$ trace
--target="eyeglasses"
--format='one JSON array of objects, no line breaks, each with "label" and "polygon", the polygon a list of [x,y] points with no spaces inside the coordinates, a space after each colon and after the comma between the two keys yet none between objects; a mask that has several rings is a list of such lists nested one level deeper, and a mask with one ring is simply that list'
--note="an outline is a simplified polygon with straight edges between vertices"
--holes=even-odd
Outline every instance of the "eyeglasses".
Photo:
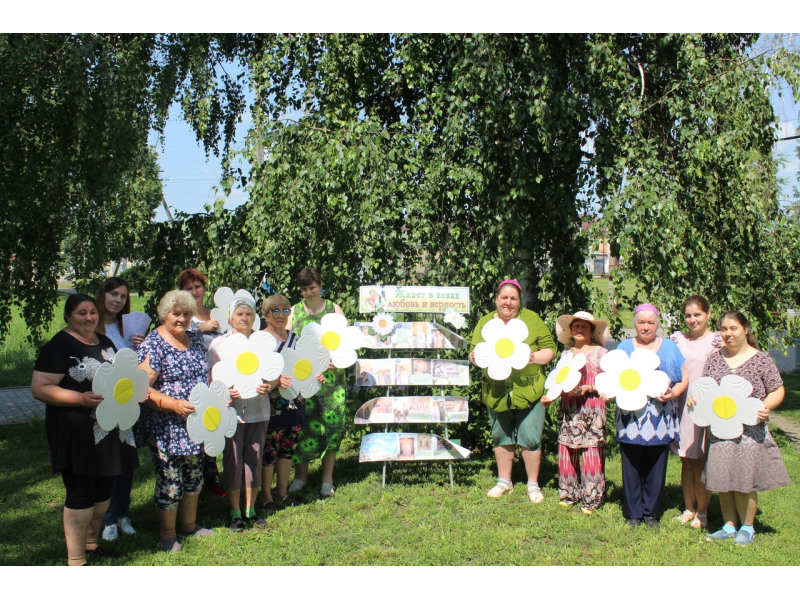
[{"label": "eyeglasses", "polygon": [[278,309],[277,308],[270,311],[269,311],[273,316],[277,316],[281,314],[288,315],[292,312],[290,308]]}]

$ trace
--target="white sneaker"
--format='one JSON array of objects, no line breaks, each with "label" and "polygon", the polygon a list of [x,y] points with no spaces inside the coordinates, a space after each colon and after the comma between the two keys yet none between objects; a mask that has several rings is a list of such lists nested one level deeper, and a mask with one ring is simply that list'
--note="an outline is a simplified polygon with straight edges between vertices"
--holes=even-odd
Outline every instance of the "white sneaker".
[{"label": "white sneaker", "polygon": [[335,489],[331,483],[323,482],[321,486],[320,492],[320,496],[324,498],[332,497],[334,495]]},{"label": "white sneaker", "polygon": [[102,539],[109,542],[113,542],[117,540],[118,536],[118,526],[115,524],[104,527],[102,534]]},{"label": "white sneaker", "polygon": [[129,517],[123,517],[118,520],[118,528],[120,532],[127,535],[132,535],[137,533],[131,522]]},{"label": "white sneaker", "polygon": [[294,479],[290,485],[288,489],[288,493],[298,492],[305,487],[307,482],[299,479]]}]

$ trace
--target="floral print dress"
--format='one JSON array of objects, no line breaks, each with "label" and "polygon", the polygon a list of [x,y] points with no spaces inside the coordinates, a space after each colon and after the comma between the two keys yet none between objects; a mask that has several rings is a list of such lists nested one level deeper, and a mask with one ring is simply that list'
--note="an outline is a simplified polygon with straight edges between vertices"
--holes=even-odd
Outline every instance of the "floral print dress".
[{"label": "floral print dress", "polygon": [[[305,463],[323,456],[328,452],[337,453],[344,437],[346,413],[345,384],[345,371],[341,369],[331,369],[324,372],[325,383],[313,397],[305,399],[306,421],[300,435],[299,443],[293,459],[295,464]],[[323,312],[310,316],[304,309],[302,301],[294,306],[292,328],[297,335],[301,335],[304,327],[309,323],[320,323],[323,316],[335,312],[335,304],[330,300],[326,300]]]}]

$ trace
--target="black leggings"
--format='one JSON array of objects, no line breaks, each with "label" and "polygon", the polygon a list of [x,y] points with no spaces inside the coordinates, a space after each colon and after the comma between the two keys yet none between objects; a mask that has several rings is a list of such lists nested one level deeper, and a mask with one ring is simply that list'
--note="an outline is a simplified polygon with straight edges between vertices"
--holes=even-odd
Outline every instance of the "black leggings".
[{"label": "black leggings", "polygon": [[65,508],[76,510],[93,508],[95,504],[110,500],[113,477],[90,474],[75,474],[70,470],[66,470],[61,473],[66,490]]}]

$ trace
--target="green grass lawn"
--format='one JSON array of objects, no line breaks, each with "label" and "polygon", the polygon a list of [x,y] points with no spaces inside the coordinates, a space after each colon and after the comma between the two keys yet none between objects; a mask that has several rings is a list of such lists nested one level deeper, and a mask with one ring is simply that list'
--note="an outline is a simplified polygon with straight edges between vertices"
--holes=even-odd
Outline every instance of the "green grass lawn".
[{"label": "green grass lawn", "polygon": [[784,381],[784,385],[786,392],[784,400],[776,411],[781,415],[790,419],[800,426],[800,372],[794,372],[790,373],[782,373],[781,375]]},{"label": "green grass lawn", "polygon": [[[541,479],[546,501],[534,506],[527,499],[522,468],[514,467],[515,492],[497,501],[486,497],[485,491],[494,484],[494,461],[487,454],[454,463],[455,491],[450,491],[446,463],[393,463],[388,466],[387,487],[381,488],[380,463],[358,464],[357,442],[347,439],[335,470],[337,495],[322,502],[314,499],[319,486],[318,462],[312,465],[306,505],[287,509],[269,517],[267,527],[236,534],[227,530],[227,501],[211,496],[201,496],[199,521],[217,532],[214,538],[187,541],[181,553],[167,554],[156,551],[157,523],[152,501],[153,479],[151,459],[146,449],[140,450],[141,467],[136,472],[130,516],[139,532],[134,536],[121,536],[115,546],[123,558],[91,561],[96,564],[115,565],[796,565],[800,559],[796,520],[800,510],[800,456],[778,433],[784,459],[793,482],[792,486],[762,493],[756,524],[758,535],[752,547],[739,548],[730,543],[704,544],[702,534],[673,520],[682,510],[678,458],[670,457],[667,488],[660,530],[630,529],[624,523],[621,507],[620,455],[613,451],[607,461],[608,503],[589,517],[557,505],[557,463],[552,452],[544,457]],[[59,477],[51,475],[43,422],[0,426],[0,565],[62,565],[65,559],[61,514],[63,487]],[[720,526],[720,507],[715,497],[709,510],[710,527]]]}]

